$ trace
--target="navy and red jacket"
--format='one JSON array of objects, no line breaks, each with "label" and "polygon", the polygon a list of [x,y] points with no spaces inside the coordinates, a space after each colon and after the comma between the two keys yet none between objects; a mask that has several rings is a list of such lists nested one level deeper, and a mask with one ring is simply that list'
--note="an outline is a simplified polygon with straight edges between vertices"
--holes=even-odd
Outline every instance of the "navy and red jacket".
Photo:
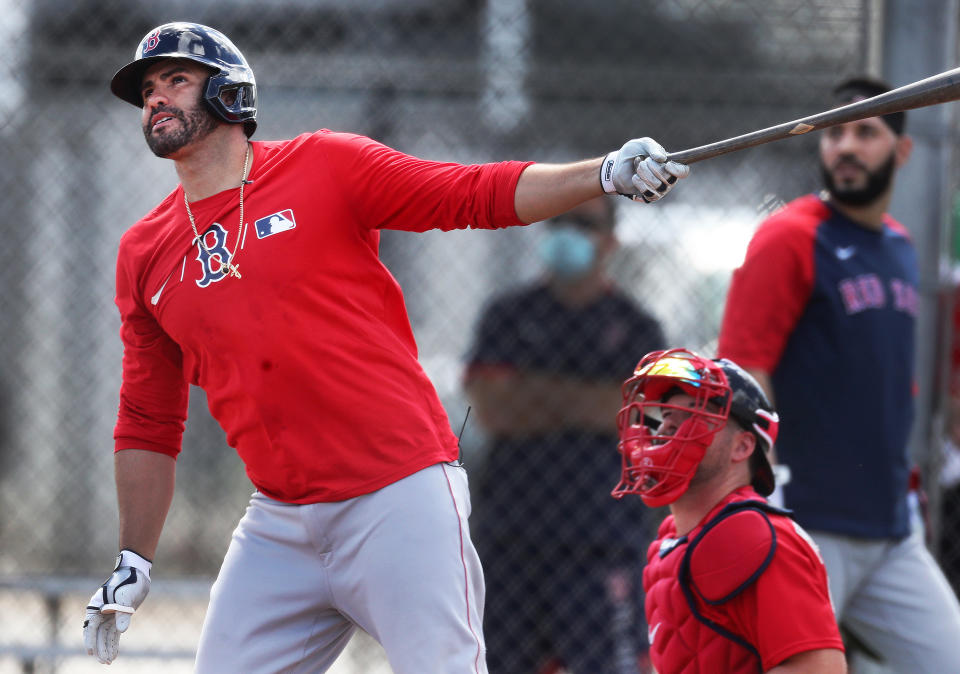
[{"label": "navy and red jacket", "polygon": [[793,201],[762,222],[750,243],[742,266],[733,273],[718,346],[719,354],[747,367],[770,372],[781,425],[776,447],[779,462],[789,465],[793,479],[784,488],[785,503],[805,528],[865,538],[902,538],[909,534],[907,491],[909,468],[907,443],[914,415],[914,329],[918,300],[918,271],[915,252],[906,229],[887,215],[881,229],[869,229],[851,220],[814,194]]}]

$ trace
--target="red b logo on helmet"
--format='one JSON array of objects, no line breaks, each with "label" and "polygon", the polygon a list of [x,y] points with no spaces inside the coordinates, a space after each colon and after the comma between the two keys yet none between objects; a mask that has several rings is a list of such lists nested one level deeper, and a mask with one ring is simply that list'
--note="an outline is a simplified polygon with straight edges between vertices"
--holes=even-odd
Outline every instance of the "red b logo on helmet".
[{"label": "red b logo on helmet", "polygon": [[143,51],[145,53],[150,51],[156,48],[159,43],[159,36],[160,32],[159,28],[147,37]]}]

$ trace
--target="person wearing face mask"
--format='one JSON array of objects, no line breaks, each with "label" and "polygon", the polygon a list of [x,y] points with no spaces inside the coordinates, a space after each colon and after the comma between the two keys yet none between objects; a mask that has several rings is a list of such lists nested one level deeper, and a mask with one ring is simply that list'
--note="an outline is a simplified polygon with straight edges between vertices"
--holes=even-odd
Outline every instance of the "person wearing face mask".
[{"label": "person wearing face mask", "polygon": [[486,593],[485,627],[489,672],[531,673],[548,671],[555,665],[574,673],[642,671],[646,648],[640,578],[644,550],[652,532],[646,531],[642,506],[609,498],[609,475],[619,469],[614,413],[620,402],[620,384],[633,368],[634,347],[650,350],[663,348],[665,340],[658,321],[614,286],[604,268],[616,247],[613,199],[601,196],[549,221],[538,250],[545,272],[537,281],[494,297],[482,312],[467,359],[464,385],[477,418],[489,438],[489,449],[474,481],[472,528],[485,565]]}]

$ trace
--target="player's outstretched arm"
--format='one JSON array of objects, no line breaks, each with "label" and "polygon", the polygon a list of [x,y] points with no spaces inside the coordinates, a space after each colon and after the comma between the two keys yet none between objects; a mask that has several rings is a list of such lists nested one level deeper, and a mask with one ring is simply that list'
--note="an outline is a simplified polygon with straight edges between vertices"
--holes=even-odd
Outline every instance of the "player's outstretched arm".
[{"label": "player's outstretched arm", "polygon": [[767,674],[846,674],[847,670],[844,654],[840,649],[819,649],[800,653],[789,658],[777,666],[767,671]]},{"label": "player's outstretched arm", "polygon": [[115,464],[120,526],[120,551],[114,571],[104,584],[94,593],[86,609],[83,628],[86,651],[104,664],[110,664],[117,656],[119,648],[119,637],[129,626],[133,614],[144,600],[149,590],[152,560],[173,495],[175,479],[175,460],[169,456],[150,451],[130,449],[115,453]]},{"label": "player's outstretched arm", "polygon": [[529,223],[545,220],[565,212],[585,201],[602,194],[620,194],[639,201],[653,202],[662,198],[678,180],[689,175],[689,166],[666,160],[666,152],[657,142],[649,138],[629,140],[622,148],[603,157],[566,164],[532,164],[522,174],[516,188],[515,206],[518,217],[523,221]]}]

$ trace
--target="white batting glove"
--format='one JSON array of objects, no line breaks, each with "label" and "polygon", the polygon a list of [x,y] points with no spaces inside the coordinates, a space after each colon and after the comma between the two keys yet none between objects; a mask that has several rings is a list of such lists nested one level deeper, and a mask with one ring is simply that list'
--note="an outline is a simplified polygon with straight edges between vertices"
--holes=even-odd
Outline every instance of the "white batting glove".
[{"label": "white batting glove", "polygon": [[109,664],[117,657],[120,634],[126,631],[129,626],[133,614],[143,601],[149,590],[152,563],[133,551],[125,549],[118,555],[115,571],[92,597],[86,609],[84,625],[84,642],[88,655],[94,655],[101,664]]},{"label": "white batting glove", "polygon": [[600,179],[604,192],[610,194],[617,193],[635,200],[641,200],[648,203],[661,199],[674,185],[679,179],[687,177],[690,171],[689,166],[673,161],[667,161],[667,154],[663,147],[651,138],[646,137],[628,141],[620,150],[609,153],[601,165]]}]

